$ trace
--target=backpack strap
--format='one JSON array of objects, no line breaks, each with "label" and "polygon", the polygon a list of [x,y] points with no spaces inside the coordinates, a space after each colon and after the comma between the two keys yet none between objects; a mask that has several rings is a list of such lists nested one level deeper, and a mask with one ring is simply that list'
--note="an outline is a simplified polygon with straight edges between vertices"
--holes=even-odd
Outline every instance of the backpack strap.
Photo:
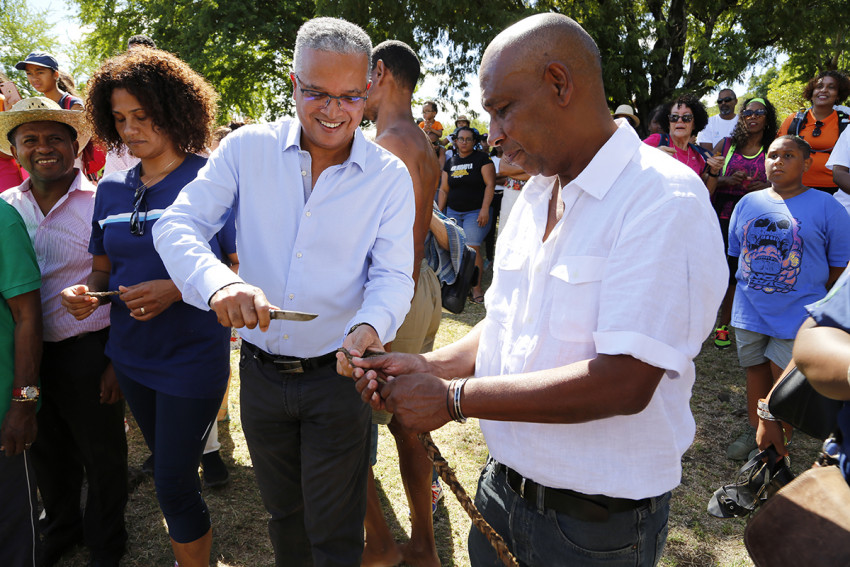
[{"label": "backpack strap", "polygon": [[808,111],[798,111],[795,116],[789,124],[786,134],[792,134],[798,136],[800,135],[800,131],[804,128],[807,121]]},{"label": "backpack strap", "polygon": [[669,147],[670,145],[670,138],[668,134],[662,132],[660,135],[659,147],[662,146]]},{"label": "backpack strap", "polygon": [[850,123],[850,117],[844,112],[840,110],[837,110],[838,116],[838,121],[839,137]]}]

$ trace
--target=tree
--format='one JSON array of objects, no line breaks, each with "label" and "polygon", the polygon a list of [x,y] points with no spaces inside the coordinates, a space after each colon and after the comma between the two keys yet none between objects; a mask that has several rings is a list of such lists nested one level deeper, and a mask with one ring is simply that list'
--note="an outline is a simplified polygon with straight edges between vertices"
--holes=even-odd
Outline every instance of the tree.
[{"label": "tree", "polygon": [[14,65],[32,51],[41,51],[54,52],[59,40],[53,35],[53,27],[47,20],[47,10],[38,11],[31,10],[27,4],[26,0],[0,0],[0,66],[0,70],[14,82],[24,97],[38,95],[31,87],[22,72],[14,69]]}]

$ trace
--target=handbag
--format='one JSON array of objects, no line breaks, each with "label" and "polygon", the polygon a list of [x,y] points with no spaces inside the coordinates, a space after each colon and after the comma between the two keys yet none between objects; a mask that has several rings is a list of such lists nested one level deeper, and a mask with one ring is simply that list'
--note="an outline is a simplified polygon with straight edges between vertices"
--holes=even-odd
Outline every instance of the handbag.
[{"label": "handbag", "polygon": [[833,567],[850,565],[850,487],[837,466],[816,466],[803,473],[779,491],[759,508],[747,524],[744,535],[745,546],[756,567]]},{"label": "handbag", "polygon": [[772,415],[811,436],[824,441],[837,427],[838,413],[842,406],[842,401],[833,400],[819,394],[811,385],[800,370],[795,367],[782,378],[770,393],[769,410]]},{"label": "handbag", "polygon": [[478,276],[478,269],[475,265],[476,252],[469,245],[464,245],[464,248],[459,269],[456,275],[455,283],[443,285],[441,292],[442,306],[449,311],[453,313],[458,314],[462,312],[466,304],[466,300],[472,287]]}]

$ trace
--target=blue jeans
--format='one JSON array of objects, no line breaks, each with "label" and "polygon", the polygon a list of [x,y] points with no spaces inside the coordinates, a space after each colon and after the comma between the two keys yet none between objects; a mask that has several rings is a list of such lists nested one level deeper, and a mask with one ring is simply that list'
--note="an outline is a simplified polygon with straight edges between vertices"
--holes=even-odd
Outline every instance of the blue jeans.
[{"label": "blue jeans", "polygon": [[[497,463],[490,458],[481,475],[475,500],[476,506],[493,528],[503,537],[520,564],[526,566],[554,567],[559,566],[581,567],[585,566],[648,567],[659,563],[667,537],[670,493],[650,499],[649,503],[633,510],[612,514],[607,522],[596,523],[577,520],[568,515],[541,508],[520,497],[508,486],[505,474],[496,474]],[[468,540],[470,561],[473,567],[502,565],[491,545],[476,527],[472,526]]]}]

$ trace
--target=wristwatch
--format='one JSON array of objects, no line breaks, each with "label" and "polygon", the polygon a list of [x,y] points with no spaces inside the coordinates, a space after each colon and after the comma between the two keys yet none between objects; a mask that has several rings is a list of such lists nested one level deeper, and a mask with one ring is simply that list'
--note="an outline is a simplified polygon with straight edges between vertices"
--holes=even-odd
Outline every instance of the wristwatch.
[{"label": "wristwatch", "polygon": [[12,388],[12,400],[17,401],[36,401],[40,395],[40,388],[37,386],[31,386],[18,387]]},{"label": "wristwatch", "polygon": [[355,323],[347,332],[346,335],[347,336],[349,335],[359,327],[363,325],[365,325],[371,327],[374,331],[374,327],[369,323],[365,322]]}]

